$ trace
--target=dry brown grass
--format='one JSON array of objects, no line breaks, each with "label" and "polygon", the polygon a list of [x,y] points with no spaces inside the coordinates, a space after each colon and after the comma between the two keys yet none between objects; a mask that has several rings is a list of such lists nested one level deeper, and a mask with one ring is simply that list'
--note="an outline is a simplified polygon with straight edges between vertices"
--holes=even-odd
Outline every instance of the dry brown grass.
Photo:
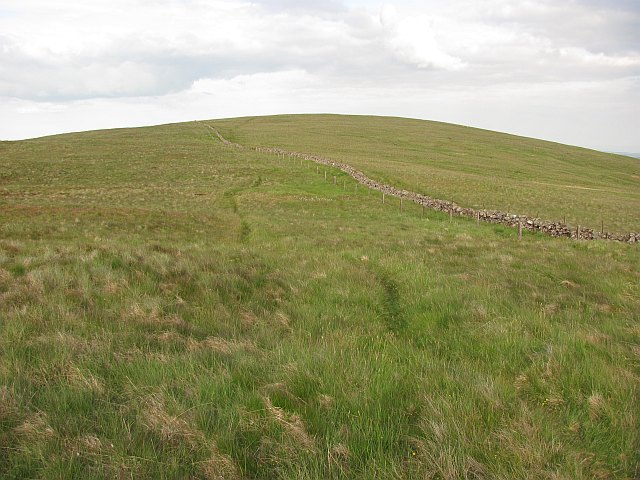
[{"label": "dry brown grass", "polygon": [[177,314],[163,315],[159,306],[152,303],[153,299],[150,305],[145,305],[135,302],[126,307],[121,314],[122,320],[126,322],[134,321],[140,324],[152,326],[160,328],[180,328],[186,330],[190,330],[190,325]]},{"label": "dry brown grass", "polygon": [[560,408],[561,406],[565,404],[565,400],[559,395],[555,394],[552,394],[545,398],[542,405],[551,410]]},{"label": "dry brown grass", "polygon": [[15,393],[6,386],[2,385],[4,386],[0,386],[0,420],[8,419],[14,416],[18,413],[18,403],[15,397]]},{"label": "dry brown grass", "polygon": [[342,475],[346,475],[348,471],[349,460],[351,455],[351,453],[348,447],[342,443],[338,443],[330,448],[327,452],[327,462],[330,469],[335,469],[339,470]]},{"label": "dry brown grass", "polygon": [[587,400],[587,409],[588,407],[589,418],[593,421],[598,419],[604,414],[606,406],[606,402],[603,396],[595,391]]},{"label": "dry brown grass", "polygon": [[96,394],[102,394],[105,390],[102,381],[95,377],[92,373],[80,370],[77,366],[70,364],[66,365],[64,375],[67,382],[76,388],[88,390]]},{"label": "dry brown grass", "polygon": [[204,437],[201,432],[195,429],[187,422],[178,416],[174,416],[168,413],[163,396],[159,394],[153,394],[144,399],[142,406],[142,422],[148,429],[153,431],[158,434],[162,441],[173,444],[180,443],[185,443],[193,447],[204,441]]},{"label": "dry brown grass", "polygon": [[229,456],[221,453],[215,445],[210,447],[210,458],[200,464],[200,469],[205,479],[210,480],[234,480],[242,478],[239,470],[237,466]]},{"label": "dry brown grass", "polygon": [[218,337],[208,337],[202,340],[197,340],[190,337],[187,341],[187,349],[190,351],[194,351],[211,350],[217,353],[228,355],[243,351],[257,352],[258,350],[256,346],[250,341],[239,341],[229,340]]},{"label": "dry brown grass", "polygon": [[146,397],[143,402],[142,415],[142,422],[149,429],[157,434],[162,441],[174,446],[184,444],[193,449],[205,447],[208,451],[210,456],[205,461],[199,462],[199,468],[204,478],[215,480],[232,480],[241,478],[238,467],[228,455],[221,453],[212,439],[207,439],[203,433],[180,415],[171,415],[166,408],[166,402],[161,394],[153,394]]},{"label": "dry brown grass", "polygon": [[508,427],[498,430],[495,436],[499,443],[501,454],[513,455],[528,471],[543,478],[548,476],[552,473],[544,466],[549,464],[549,460],[560,453],[563,449],[563,445],[557,440],[547,440],[541,431],[539,426],[527,408],[524,406],[519,416]]},{"label": "dry brown grass", "polygon": [[7,286],[9,282],[12,278],[12,276],[10,272],[0,267],[0,285],[2,285]]},{"label": "dry brown grass", "polygon": [[15,241],[6,240],[2,239],[4,240],[0,240],[0,250],[5,252],[12,257],[17,255],[23,250],[23,246],[19,243]]},{"label": "dry brown grass", "polygon": [[79,443],[85,447],[88,451],[95,452],[99,451],[102,447],[102,442],[97,436],[93,435],[85,435],[79,439]]},{"label": "dry brown grass", "polygon": [[112,295],[118,293],[123,287],[123,286],[120,281],[108,280],[104,283],[103,291],[105,294]]},{"label": "dry brown grass", "polygon": [[31,272],[26,275],[18,277],[9,276],[5,282],[7,291],[3,292],[0,291],[0,305],[16,307],[21,307],[28,304],[45,304],[44,289],[41,281],[35,277]]},{"label": "dry brown grass", "polygon": [[67,332],[61,331],[57,331],[49,334],[40,335],[31,340],[27,341],[29,345],[43,346],[44,345],[53,345],[57,347],[61,347],[74,353],[81,355],[81,354],[94,353],[104,348],[104,341],[96,338],[90,339],[85,339]]},{"label": "dry brown grass", "polygon": [[526,374],[521,374],[516,377],[516,378],[514,382],[514,386],[517,391],[521,391],[525,389],[529,384],[529,380]]},{"label": "dry brown grass", "polygon": [[49,424],[47,414],[44,412],[39,412],[32,414],[24,420],[21,424],[14,428],[14,432],[26,442],[39,441],[47,439],[55,436],[55,432]]},{"label": "dry brown grass", "polygon": [[163,331],[159,333],[151,333],[146,335],[147,339],[155,341],[162,344],[182,344],[186,343],[186,338],[177,332],[173,331]]},{"label": "dry brown grass", "polygon": [[334,403],[334,398],[326,394],[322,394],[318,396],[318,402],[319,406],[325,409],[327,409],[331,407]]},{"label": "dry brown grass", "polygon": [[86,434],[67,442],[67,449],[72,456],[101,455],[104,449],[104,445],[101,439],[95,435],[91,434]]},{"label": "dry brown grass", "polygon": [[271,419],[280,425],[293,442],[303,449],[314,452],[316,451],[315,441],[308,433],[302,419],[296,414],[290,414],[286,412],[281,408],[274,405],[268,396],[264,396],[263,401],[266,411]]},{"label": "dry brown grass", "polygon": [[404,478],[411,478],[451,480],[465,479],[480,479],[489,478],[486,473],[486,467],[471,456],[458,456],[451,446],[441,441],[427,440],[412,437],[408,439],[411,446],[411,453],[406,461]]},{"label": "dry brown grass", "polygon": [[246,328],[252,327],[259,323],[258,317],[252,312],[248,310],[242,310],[239,315],[242,326]]},{"label": "dry brown grass", "polygon": [[287,330],[290,329],[290,320],[288,316],[284,313],[280,311],[279,311],[277,312],[276,312],[273,318],[274,318],[275,322],[278,326],[282,327]]}]

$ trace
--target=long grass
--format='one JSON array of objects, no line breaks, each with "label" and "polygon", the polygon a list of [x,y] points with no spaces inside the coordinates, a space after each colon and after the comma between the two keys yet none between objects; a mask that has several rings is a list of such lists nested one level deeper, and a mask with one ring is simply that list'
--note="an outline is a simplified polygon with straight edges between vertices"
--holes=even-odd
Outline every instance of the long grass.
[{"label": "long grass", "polygon": [[0,477],[7,478],[582,478],[637,478],[639,471],[640,250],[634,245],[560,240],[526,233],[520,242],[514,230],[457,219],[408,205],[401,214],[396,200],[359,188],[339,171],[337,186],[325,181],[323,168],[225,147],[195,123],[139,129],[95,132],[0,144]]}]

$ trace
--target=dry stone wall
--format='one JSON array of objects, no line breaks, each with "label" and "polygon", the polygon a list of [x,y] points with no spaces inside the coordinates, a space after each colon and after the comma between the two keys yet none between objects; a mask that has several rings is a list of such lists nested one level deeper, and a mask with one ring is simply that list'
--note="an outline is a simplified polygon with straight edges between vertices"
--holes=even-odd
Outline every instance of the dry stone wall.
[{"label": "dry stone wall", "polygon": [[[586,240],[605,239],[628,243],[640,243],[640,233],[631,232],[623,235],[619,235],[607,232],[599,232],[592,229],[576,227],[572,228],[561,222],[552,222],[526,216],[507,213],[494,210],[477,210],[459,206],[453,202],[437,199],[417,193],[396,188],[390,185],[378,183],[359,171],[346,164],[338,162],[322,156],[297,152],[286,151],[280,148],[262,147],[251,147],[251,150],[263,153],[281,155],[310,161],[340,170],[349,175],[358,182],[370,188],[392,196],[412,201],[431,209],[443,212],[450,212],[454,215],[478,219],[485,222],[513,227],[520,225],[525,229],[534,232],[541,232],[554,237],[563,237]],[[244,148],[243,146],[224,139],[214,127],[209,126],[225,145],[237,148]]]}]

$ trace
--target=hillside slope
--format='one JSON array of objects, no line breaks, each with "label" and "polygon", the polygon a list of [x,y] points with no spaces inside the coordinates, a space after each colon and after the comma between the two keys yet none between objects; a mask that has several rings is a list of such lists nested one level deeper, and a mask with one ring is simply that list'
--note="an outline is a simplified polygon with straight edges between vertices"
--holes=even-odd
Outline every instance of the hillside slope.
[{"label": "hillside slope", "polygon": [[[192,123],[145,128],[90,132],[0,144],[0,478],[362,478],[567,478],[636,478],[640,470],[640,349],[640,247],[612,242],[577,242],[526,233],[520,242],[513,229],[455,218],[409,205],[401,213],[396,198],[383,203],[378,193],[355,187],[351,178],[329,169],[327,178],[337,175],[337,186],[324,180],[324,168],[225,146],[201,125]],[[326,149],[341,149],[325,136]]]},{"label": "hillside slope", "polygon": [[607,231],[622,233],[640,230],[640,162],[628,157],[467,127],[428,121],[383,117],[325,115],[284,115],[269,117],[254,117],[214,121],[226,138],[244,145],[276,146],[289,150],[321,154],[350,165],[377,180],[443,200],[452,200],[464,207],[499,210],[552,220],[564,220],[573,226],[580,225],[599,230],[603,222]]}]

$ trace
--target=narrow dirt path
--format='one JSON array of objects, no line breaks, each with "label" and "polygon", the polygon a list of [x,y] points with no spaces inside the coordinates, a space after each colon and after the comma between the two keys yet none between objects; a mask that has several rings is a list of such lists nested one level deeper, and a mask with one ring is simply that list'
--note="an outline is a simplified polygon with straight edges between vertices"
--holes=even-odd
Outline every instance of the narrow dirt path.
[{"label": "narrow dirt path", "polygon": [[247,148],[253,151],[302,159],[338,169],[354,178],[358,182],[370,188],[398,198],[406,199],[430,209],[470,218],[489,223],[506,225],[512,227],[520,226],[524,229],[534,232],[541,232],[554,237],[563,237],[587,240],[604,239],[628,243],[640,243],[640,233],[633,232],[621,235],[605,232],[598,232],[588,228],[577,227],[573,228],[561,222],[554,222],[492,210],[477,210],[459,206],[453,202],[433,198],[428,196],[379,183],[357,170],[346,164],[338,162],[322,156],[298,152],[293,152],[274,147],[246,147],[229,141],[222,136],[216,128],[207,124],[203,124],[216,135],[225,146],[241,149]]}]

